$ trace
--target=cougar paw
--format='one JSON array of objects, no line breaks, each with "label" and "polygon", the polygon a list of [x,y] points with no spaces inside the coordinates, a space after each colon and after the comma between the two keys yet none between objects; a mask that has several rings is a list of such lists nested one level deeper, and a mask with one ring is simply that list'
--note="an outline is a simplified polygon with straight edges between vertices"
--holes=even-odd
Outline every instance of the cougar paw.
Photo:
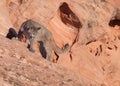
[{"label": "cougar paw", "polygon": [[29,50],[33,53],[36,51],[30,48]]}]

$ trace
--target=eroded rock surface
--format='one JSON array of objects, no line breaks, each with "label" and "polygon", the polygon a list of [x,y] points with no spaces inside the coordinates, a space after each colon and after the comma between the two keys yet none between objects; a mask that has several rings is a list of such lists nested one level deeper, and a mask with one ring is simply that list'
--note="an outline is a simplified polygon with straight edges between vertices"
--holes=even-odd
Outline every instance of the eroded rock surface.
[{"label": "eroded rock surface", "polygon": [[[120,67],[119,61],[120,53],[119,55],[120,49],[120,0],[3,0],[0,4],[1,13],[0,14],[0,33],[4,36],[0,36],[2,41],[0,43],[1,51],[0,49],[1,55],[1,62],[0,60],[1,66],[1,78],[3,86],[8,85],[14,85],[18,84],[22,86],[31,84],[32,86],[42,85],[52,83],[50,86],[54,86],[52,82],[55,82],[55,86],[82,86],[80,85],[87,86],[120,86]],[[55,40],[58,46],[61,47],[66,43],[70,44],[71,48],[70,52],[60,55],[58,59],[57,58],[57,63],[52,63],[47,61],[43,59],[39,52],[39,50],[36,46],[37,54],[31,54],[26,47],[27,47],[27,42],[26,44],[18,41],[12,40],[8,40],[4,38],[7,33],[9,28],[14,28],[18,32],[20,25],[27,19],[32,19],[42,24],[48,28],[52,33]],[[66,73],[71,76],[73,79],[68,80],[68,82],[64,81],[65,79],[59,77],[55,71],[60,72],[59,67],[63,66],[63,75],[62,77],[66,75]],[[41,76],[47,73],[51,77],[51,81],[47,80],[47,76]],[[53,57],[55,60],[57,56],[53,53]],[[76,76],[72,75],[72,70],[76,75]],[[38,79],[34,78],[38,75]],[[64,72],[71,70],[71,72]],[[78,81],[75,81],[77,77]],[[46,71],[47,69],[51,72]],[[8,63],[9,64],[5,64],[5,62]],[[39,69],[34,69],[37,67]],[[44,69],[44,65],[46,65],[45,67]],[[56,83],[61,82],[58,84]],[[20,76],[20,78],[17,77]],[[51,68],[56,68],[54,69]],[[80,84],[79,82],[80,79]]]}]

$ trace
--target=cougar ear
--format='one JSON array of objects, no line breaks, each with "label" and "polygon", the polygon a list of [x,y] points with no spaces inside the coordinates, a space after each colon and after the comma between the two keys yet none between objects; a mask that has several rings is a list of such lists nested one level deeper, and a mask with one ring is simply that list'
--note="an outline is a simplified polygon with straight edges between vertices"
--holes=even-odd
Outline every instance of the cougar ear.
[{"label": "cougar ear", "polygon": [[36,29],[39,30],[42,28],[40,27],[38,28]]}]

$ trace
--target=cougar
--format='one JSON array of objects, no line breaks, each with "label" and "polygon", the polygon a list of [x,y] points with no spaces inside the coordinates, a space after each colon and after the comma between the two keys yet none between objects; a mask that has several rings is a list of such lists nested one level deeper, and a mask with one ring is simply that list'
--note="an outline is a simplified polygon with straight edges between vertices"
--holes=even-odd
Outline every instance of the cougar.
[{"label": "cougar", "polygon": [[41,49],[39,50],[41,50],[41,54],[43,54],[43,57],[49,59],[47,60],[51,61],[51,57],[52,51],[53,51],[58,54],[60,54],[64,53],[70,49],[70,47],[68,43],[64,45],[64,47],[62,49],[57,46],[57,44],[56,44],[52,34],[48,29],[41,24],[33,20],[29,19],[30,20],[25,20],[27,21],[23,22],[19,30],[18,35],[18,39],[20,38],[21,34],[24,34],[25,35],[28,40],[29,38],[30,45],[29,49],[31,52],[35,52],[34,47],[34,41],[36,40],[38,42]]}]

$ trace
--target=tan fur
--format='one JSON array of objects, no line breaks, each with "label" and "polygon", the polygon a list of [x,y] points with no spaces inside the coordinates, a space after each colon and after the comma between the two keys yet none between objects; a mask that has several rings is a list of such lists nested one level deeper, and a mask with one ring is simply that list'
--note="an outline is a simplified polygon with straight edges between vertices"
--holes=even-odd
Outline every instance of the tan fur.
[{"label": "tan fur", "polygon": [[[69,44],[65,44],[65,46],[61,49],[56,45],[55,40],[54,40],[51,32],[42,25],[32,20],[28,20],[24,22],[23,23],[21,26],[18,34],[21,33],[25,35],[29,40],[30,42],[30,46],[29,50],[32,52],[35,52],[34,47],[33,49],[34,41],[35,39],[38,43],[39,42],[40,46],[40,50],[42,54],[43,52],[43,57],[48,58],[48,60],[51,60],[51,57],[52,51],[56,52],[57,54],[61,54],[69,50],[70,46],[69,48]],[[18,37],[19,39],[19,36]]]}]

